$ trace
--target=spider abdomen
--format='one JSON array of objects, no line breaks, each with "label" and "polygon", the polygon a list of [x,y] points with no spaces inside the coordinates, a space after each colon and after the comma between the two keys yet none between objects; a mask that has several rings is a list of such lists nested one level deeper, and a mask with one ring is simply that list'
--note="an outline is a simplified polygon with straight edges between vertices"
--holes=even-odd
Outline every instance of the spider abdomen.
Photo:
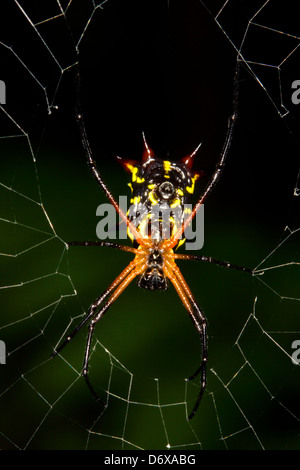
[{"label": "spider abdomen", "polygon": [[[145,148],[142,162],[117,157],[122,166],[131,174],[131,181],[129,185],[132,195],[130,201],[131,205],[127,213],[128,218],[135,226],[143,239],[151,239],[157,241],[167,240],[173,237],[183,224],[190,200],[194,190],[195,183],[201,173],[192,172],[192,161],[199,147],[190,155],[177,162],[161,159],[155,156],[143,136]],[[128,236],[134,242],[134,236],[131,232],[130,227],[128,227]],[[180,240],[178,246],[185,242]]]}]

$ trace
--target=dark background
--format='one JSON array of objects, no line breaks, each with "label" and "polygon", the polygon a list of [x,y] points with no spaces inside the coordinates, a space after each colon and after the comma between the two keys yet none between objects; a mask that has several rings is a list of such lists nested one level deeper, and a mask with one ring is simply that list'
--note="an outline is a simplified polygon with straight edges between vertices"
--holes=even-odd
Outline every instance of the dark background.
[{"label": "dark background", "polygon": [[[67,240],[95,240],[96,208],[106,200],[88,170],[75,119],[76,97],[76,63],[79,58],[82,83],[80,103],[97,165],[115,196],[127,194],[128,177],[114,159],[116,155],[139,160],[143,150],[142,131],[158,157],[179,160],[203,142],[194,167],[207,173],[198,185],[198,196],[218,160],[232,106],[233,75],[236,63],[236,49],[241,46],[246,26],[260,2],[233,2],[219,18],[223,31],[212,18],[221,6],[216,2],[210,3],[210,13],[200,1],[171,1],[169,9],[166,1],[129,2],[111,1],[94,11],[89,2],[72,2],[64,17],[52,2],[24,2],[20,3],[36,27],[31,26],[19,7],[11,2],[2,16],[1,78],[7,84],[7,105],[1,115],[1,165],[2,221],[2,245],[1,252],[18,256],[3,257],[2,286],[17,286],[1,290],[1,336],[9,351],[0,393],[3,410],[0,427],[2,448],[64,448],[133,449],[134,445],[150,449],[164,449],[167,443],[184,449],[249,448],[298,448],[299,408],[297,397],[298,370],[289,357],[292,340],[299,338],[299,275],[293,267],[274,270],[261,279],[203,264],[181,263],[182,271],[209,320],[209,369],[207,390],[195,419],[187,425],[184,402],[190,410],[197,394],[197,385],[189,385],[186,392],[184,381],[199,365],[200,341],[173,288],[163,293],[149,293],[130,286],[97,327],[91,365],[91,380],[104,398],[107,387],[111,393],[108,410],[103,416],[79,375],[85,347],[86,329],[57,358],[49,360],[52,349],[131,259],[129,254],[103,248],[65,248]],[[252,68],[267,89],[262,88],[243,63],[240,75],[239,116],[223,177],[205,204],[205,243],[201,253],[255,269],[275,247],[275,252],[262,267],[299,261],[297,233],[282,243],[299,224],[299,205],[293,195],[299,164],[297,141],[299,110],[289,102],[290,85],[296,77],[297,52],[281,66],[281,84],[278,88],[278,71],[252,64]],[[297,43],[293,19],[274,8],[260,15],[260,21],[291,33],[287,39],[254,31],[256,40],[243,42],[242,54],[260,63],[272,63],[287,56]],[[164,407],[128,404],[128,400],[146,404],[178,404]],[[282,119],[280,101],[291,111]]]}]

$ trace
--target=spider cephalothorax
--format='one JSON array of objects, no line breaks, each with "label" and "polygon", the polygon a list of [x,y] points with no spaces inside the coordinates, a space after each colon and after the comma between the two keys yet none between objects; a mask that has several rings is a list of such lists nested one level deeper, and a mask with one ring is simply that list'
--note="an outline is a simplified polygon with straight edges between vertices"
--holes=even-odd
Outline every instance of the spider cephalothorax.
[{"label": "spider cephalothorax", "polygon": [[164,266],[164,258],[158,245],[157,247],[149,250],[149,254],[146,255],[146,259],[147,267],[143,273],[140,276],[137,283],[139,287],[151,290],[164,290],[168,288],[168,279],[163,270]]}]

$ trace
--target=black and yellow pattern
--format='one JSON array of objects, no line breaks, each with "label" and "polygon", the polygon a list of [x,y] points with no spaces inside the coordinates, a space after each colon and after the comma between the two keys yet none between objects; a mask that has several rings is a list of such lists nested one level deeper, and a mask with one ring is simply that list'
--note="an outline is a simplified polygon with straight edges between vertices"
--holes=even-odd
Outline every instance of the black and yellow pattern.
[{"label": "black and yellow pattern", "polygon": [[[194,191],[195,183],[199,175],[191,170],[191,162],[186,159],[176,162],[161,159],[156,157],[145,141],[145,150],[142,162],[127,160],[119,158],[120,163],[131,175],[131,182],[128,184],[131,190],[130,207],[127,214],[129,219],[133,222],[144,239],[150,239],[159,241],[171,238],[182,224],[184,219],[188,214],[190,210],[184,206],[190,203],[191,197]],[[134,241],[133,235],[128,228],[128,236]],[[184,243],[184,239],[180,239],[178,243],[177,247]]]}]

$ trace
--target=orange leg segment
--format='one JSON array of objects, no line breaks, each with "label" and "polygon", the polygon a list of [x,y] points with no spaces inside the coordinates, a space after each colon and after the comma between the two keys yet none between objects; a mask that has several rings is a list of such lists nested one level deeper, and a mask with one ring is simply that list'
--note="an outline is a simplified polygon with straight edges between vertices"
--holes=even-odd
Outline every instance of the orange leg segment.
[{"label": "orange leg segment", "polygon": [[165,264],[164,271],[166,275],[170,280],[175,288],[177,293],[186,309],[201,339],[201,363],[199,367],[195,372],[188,380],[191,381],[201,372],[200,386],[200,390],[195,404],[191,412],[188,417],[188,421],[194,416],[198,408],[206,386],[206,374],[207,352],[207,319],[195,300],[189,287],[175,262],[165,259]]}]

